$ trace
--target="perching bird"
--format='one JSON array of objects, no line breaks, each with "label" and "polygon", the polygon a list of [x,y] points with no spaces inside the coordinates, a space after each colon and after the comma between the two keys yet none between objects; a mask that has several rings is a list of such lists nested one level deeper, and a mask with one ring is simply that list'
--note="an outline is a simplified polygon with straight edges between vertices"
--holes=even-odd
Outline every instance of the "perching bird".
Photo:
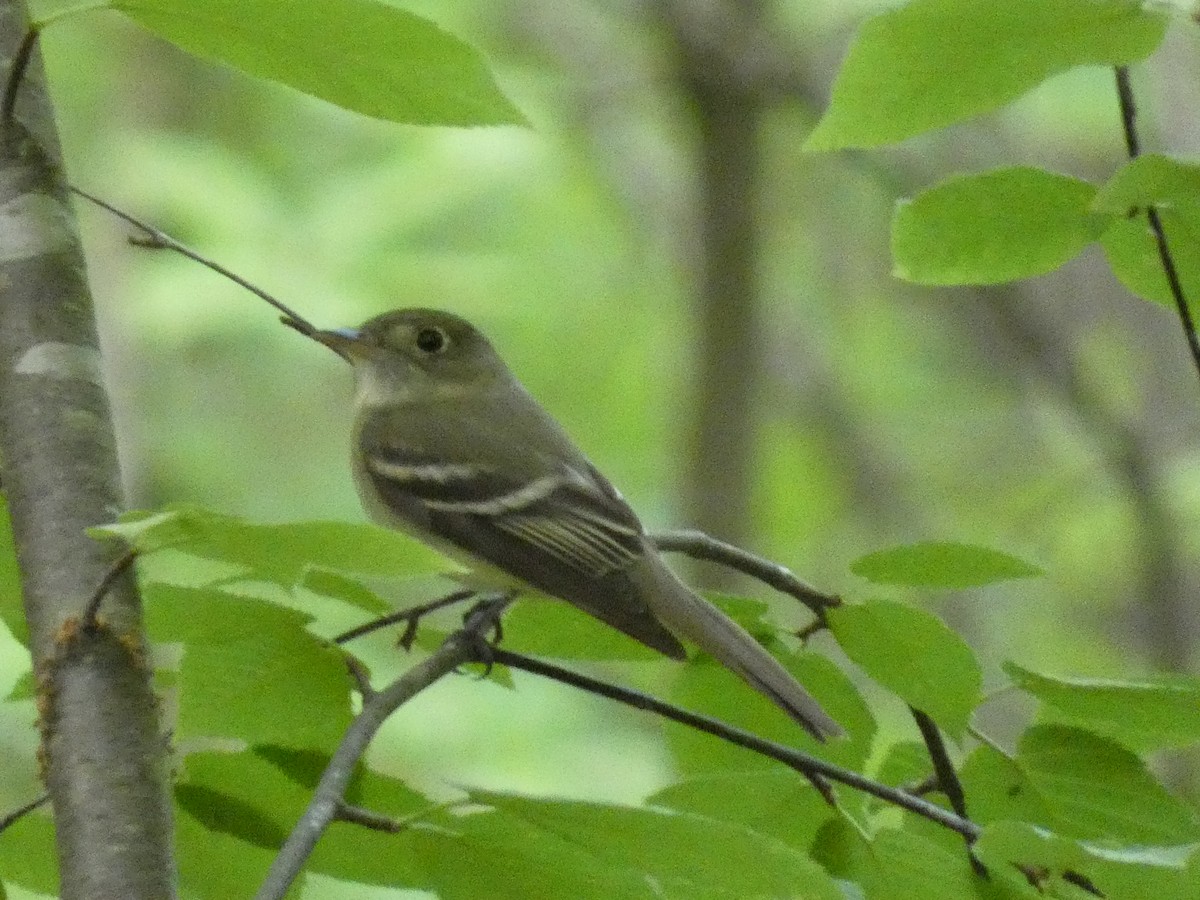
[{"label": "perching bird", "polygon": [[462,318],[437,310],[409,309],[385,313],[354,329],[315,332],[312,336],[352,363],[357,383],[353,470],[361,502],[374,520],[407,533],[460,561],[494,587],[529,588],[566,601],[655,650],[678,660],[686,657],[680,638],[693,642],[778,705],[820,741],[843,731],[777,660],[725,614],[690,590],[668,569],[625,500],[515,378],[483,335]]}]

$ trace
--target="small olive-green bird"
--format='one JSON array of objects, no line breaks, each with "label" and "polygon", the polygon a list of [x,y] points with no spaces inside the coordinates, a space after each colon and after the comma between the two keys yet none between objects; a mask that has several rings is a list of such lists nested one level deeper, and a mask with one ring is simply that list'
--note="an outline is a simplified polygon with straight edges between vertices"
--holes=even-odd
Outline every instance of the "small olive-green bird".
[{"label": "small olive-green bird", "polygon": [[377,522],[406,532],[471,567],[475,582],[505,589],[528,588],[564,600],[670,658],[686,658],[680,638],[693,642],[778,705],[818,739],[841,734],[841,729],[781,664],[730,618],[688,588],[668,569],[625,500],[515,378],[483,335],[460,317],[431,309],[406,309],[382,314],[358,328],[316,332],[312,336],[353,364],[356,381],[356,414],[352,469],[363,506]]}]

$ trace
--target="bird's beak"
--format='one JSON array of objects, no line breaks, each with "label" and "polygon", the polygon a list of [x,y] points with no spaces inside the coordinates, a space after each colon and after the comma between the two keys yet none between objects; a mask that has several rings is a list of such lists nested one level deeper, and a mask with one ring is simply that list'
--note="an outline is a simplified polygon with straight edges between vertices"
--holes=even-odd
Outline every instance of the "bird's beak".
[{"label": "bird's beak", "polygon": [[361,333],[358,329],[348,328],[313,331],[310,336],[318,342],[328,347],[348,362],[352,363],[357,359],[361,359],[364,355],[364,346],[361,341]]}]

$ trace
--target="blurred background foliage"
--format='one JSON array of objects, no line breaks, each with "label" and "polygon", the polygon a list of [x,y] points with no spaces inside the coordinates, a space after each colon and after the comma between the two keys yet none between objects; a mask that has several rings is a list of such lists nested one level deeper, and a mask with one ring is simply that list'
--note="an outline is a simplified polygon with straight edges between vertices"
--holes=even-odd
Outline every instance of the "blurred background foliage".
[{"label": "blurred background foliage", "polygon": [[[774,44],[774,57],[714,15],[718,3],[429,0],[403,4],[479,46],[534,128],[420,129],[377,122],[191,58],[109,13],[75,17],[46,32],[43,44],[70,180],[143,217],[257,283],[323,326],[351,325],[391,307],[443,306],[477,321],[526,383],[654,527],[694,525],[772,557],[823,588],[861,597],[869,588],[846,568],[858,555],[901,542],[941,538],[992,545],[1044,566],[1047,577],[967,592],[906,597],[943,615],[978,651],[995,686],[1004,658],[1045,672],[1095,674],[1193,670],[1200,510],[1197,391],[1175,318],[1123,291],[1094,248],[1049,277],[990,289],[918,289],[891,278],[887,231],[894,201],[947,174],[1025,162],[1088,178],[1106,178],[1125,157],[1111,70],[1094,67],[1056,78],[1001,113],[876,153],[801,154],[854,29],[880,1],[781,0],[744,7]],[[191,261],[126,246],[126,230],[104,213],[80,206],[131,506],[187,501],[259,520],[362,519],[347,472],[350,372],[338,359],[282,327],[268,307]],[[669,763],[647,719],[560,688],[520,680],[519,693],[455,678],[404,709],[372,753],[373,765],[423,784],[469,783],[636,801],[667,780]],[[1152,61],[1134,71],[1145,144],[1183,154],[1196,149],[1200,75],[1195,33],[1177,29]],[[727,90],[730,58],[778,72],[750,97]],[[5,798],[27,799],[33,772],[7,774]],[[998,701],[984,727],[1004,737],[1015,710]],[[22,663],[15,644],[4,655],[14,679]],[[777,599],[780,620],[800,619]],[[696,446],[701,432],[724,443]]]}]

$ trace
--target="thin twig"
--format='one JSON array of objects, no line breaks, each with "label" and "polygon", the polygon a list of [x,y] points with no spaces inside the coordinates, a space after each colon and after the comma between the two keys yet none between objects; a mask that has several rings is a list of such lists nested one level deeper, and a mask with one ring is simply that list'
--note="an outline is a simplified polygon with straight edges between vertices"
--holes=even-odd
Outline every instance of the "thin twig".
[{"label": "thin twig", "polygon": [[50,801],[50,794],[47,792],[26,804],[0,818],[0,833],[2,833],[22,818]]},{"label": "thin twig", "polygon": [[364,702],[368,701],[377,694],[370,680],[370,673],[360,659],[348,653],[345,657],[345,662],[350,675],[354,680]]},{"label": "thin twig", "polygon": [[101,580],[85,608],[82,620],[83,627],[88,630],[94,629],[97,624],[97,618],[101,604],[118,579],[127,571],[136,559],[139,553],[138,548],[131,547],[122,553],[112,564]]},{"label": "thin twig", "polygon": [[114,215],[143,232],[144,238],[130,238],[131,243],[145,247],[171,250],[212,270],[257,296],[285,315],[284,322],[308,337],[318,330],[303,317],[270,294],[218,263],[193,250],[159,229],[140,220],[130,214],[79,188],[71,186],[71,191]]},{"label": "thin twig", "polygon": [[342,801],[337,804],[334,816],[335,820],[359,825],[370,829],[394,834],[400,832],[404,826],[393,818]]},{"label": "thin twig", "polygon": [[[1154,237],[1159,257],[1195,367],[1200,375],[1200,342],[1190,308],[1172,255],[1167,240],[1164,227],[1157,209],[1154,205],[1149,205],[1145,211]],[[1132,160],[1140,155],[1140,143],[1136,128],[1137,112],[1128,67],[1119,65],[1115,70],[1118,96],[1128,156]]]},{"label": "thin twig", "polygon": [[478,655],[476,647],[511,602],[511,597],[503,596],[493,602],[476,608],[469,617],[463,629],[447,637],[437,651],[401,676],[385,689],[364,700],[362,709],[348,728],[325,770],[305,811],[280,850],[256,896],[256,900],[280,900],[300,873],[322,833],[336,816],[355,766],[362,757],[375,733],[391,713],[424,689]]},{"label": "thin twig", "polygon": [[[953,810],[965,820],[969,819],[964,790],[949,754],[941,733],[933,719],[926,713],[914,707],[909,708],[924,741],[933,767],[938,789],[947,797]],[[981,877],[988,878],[988,871],[972,850],[973,838],[964,836],[967,844],[967,853],[968,859],[975,873]]]},{"label": "thin twig", "polygon": [[709,717],[685,711],[639,692],[609,684],[536,659],[494,647],[491,651],[495,662],[555,680],[673,720],[776,760],[806,775],[812,773],[864,792],[921,816],[973,840],[981,834],[980,826],[942,807],[893,787],[872,780],[855,772],[786,746],[765,739]]},{"label": "thin twig", "polygon": [[408,649],[408,645],[405,641],[419,619],[429,613],[454,604],[464,601],[478,593],[472,589],[461,589],[431,602],[392,613],[343,632],[332,639],[334,643],[341,644],[388,626],[404,622],[409,625],[401,639],[401,645]]},{"label": "thin twig", "polygon": [[2,102],[0,100],[0,129],[7,130],[13,122],[17,97],[40,32],[35,28],[31,28],[25,35],[14,56],[5,85]]},{"label": "thin twig", "polygon": [[840,605],[841,601],[837,596],[826,594],[807,584],[785,567],[697,530],[680,530],[656,533],[650,536],[657,548],[666,552],[679,552],[696,559],[715,562],[753,577],[767,585],[802,602],[823,622],[825,609]]}]

